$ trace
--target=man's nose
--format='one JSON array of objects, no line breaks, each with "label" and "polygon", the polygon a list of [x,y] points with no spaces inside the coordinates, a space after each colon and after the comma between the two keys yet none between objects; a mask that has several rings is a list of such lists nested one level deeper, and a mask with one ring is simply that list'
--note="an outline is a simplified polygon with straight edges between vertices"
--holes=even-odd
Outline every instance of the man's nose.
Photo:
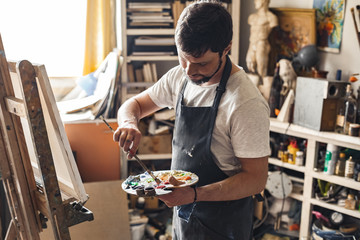
[{"label": "man's nose", "polygon": [[196,74],[197,72],[197,68],[196,64],[188,63],[187,62],[186,73],[186,74],[190,76]]}]

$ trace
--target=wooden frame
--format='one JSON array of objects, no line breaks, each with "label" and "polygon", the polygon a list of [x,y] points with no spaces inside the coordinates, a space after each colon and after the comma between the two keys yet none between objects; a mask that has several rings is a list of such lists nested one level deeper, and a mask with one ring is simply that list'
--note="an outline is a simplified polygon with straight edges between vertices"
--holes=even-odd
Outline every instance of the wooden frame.
[{"label": "wooden frame", "polygon": [[280,59],[285,58],[291,60],[302,47],[309,45],[316,44],[316,14],[315,9],[306,9],[284,8],[272,8],[270,9],[278,18],[279,26],[273,29],[273,30],[269,37],[269,41],[271,45],[271,50],[269,58],[269,65],[268,72],[270,75],[274,73],[275,65]]},{"label": "wooden frame", "polygon": [[6,239],[39,239],[39,233],[45,223],[43,215],[51,222],[55,240],[70,239],[69,227],[84,221],[93,219],[92,213],[82,206],[89,199],[86,194],[68,142],[65,131],[60,118],[44,65],[34,65],[25,60],[18,62],[7,62],[2,42],[0,37],[0,151],[1,155],[0,166],[5,191],[12,219],[7,231]]}]

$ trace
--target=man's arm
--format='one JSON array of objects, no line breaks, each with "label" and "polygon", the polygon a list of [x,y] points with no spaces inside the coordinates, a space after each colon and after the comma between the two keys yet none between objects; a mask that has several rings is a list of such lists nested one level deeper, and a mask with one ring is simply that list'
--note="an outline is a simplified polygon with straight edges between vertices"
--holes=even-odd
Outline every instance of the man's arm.
[{"label": "man's arm", "polygon": [[[241,172],[224,180],[211,184],[196,188],[197,194],[197,201],[226,201],[239,199],[260,193],[265,187],[268,174],[268,157],[263,157],[259,158],[237,158],[241,163],[242,168]],[[193,202],[195,194],[193,189],[189,187],[175,189],[171,194],[169,194],[158,197],[170,207],[191,203]]]},{"label": "man's arm", "polygon": [[118,127],[113,136],[114,140],[115,141],[119,142],[119,145],[124,151],[129,153],[127,158],[132,158],[136,151],[140,142],[141,134],[138,128],[138,123],[140,119],[153,113],[160,109],[152,100],[146,91],[128,100],[119,108],[118,113]]}]

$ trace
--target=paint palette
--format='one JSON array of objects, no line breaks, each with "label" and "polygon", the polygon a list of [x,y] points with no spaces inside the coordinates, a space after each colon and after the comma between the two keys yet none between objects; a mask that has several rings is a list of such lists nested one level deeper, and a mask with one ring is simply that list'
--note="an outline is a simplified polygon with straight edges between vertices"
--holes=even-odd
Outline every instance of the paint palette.
[{"label": "paint palette", "polygon": [[[193,173],[185,171],[179,170],[166,170],[162,171],[154,171],[153,173],[161,182],[158,186],[155,181],[147,172],[134,176],[129,176],[122,184],[122,189],[126,192],[130,194],[141,196],[157,196],[167,194],[171,192],[173,188],[178,188],[185,187],[193,185],[197,183],[199,179],[197,175]],[[175,186],[169,182],[169,179],[172,175],[176,180],[181,182],[181,185]]]}]

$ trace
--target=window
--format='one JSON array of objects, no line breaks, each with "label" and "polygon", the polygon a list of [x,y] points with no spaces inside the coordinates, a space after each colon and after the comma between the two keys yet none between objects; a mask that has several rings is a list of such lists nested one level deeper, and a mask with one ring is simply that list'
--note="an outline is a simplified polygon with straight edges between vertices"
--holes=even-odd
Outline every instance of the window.
[{"label": "window", "polygon": [[82,75],[83,68],[86,24],[86,0],[65,0],[61,1],[49,0],[12,0],[10,1],[2,1],[0,8],[0,32],[4,46],[6,56],[8,60],[21,60],[26,59],[33,63],[37,63],[44,64],[49,77],[76,77]]}]

